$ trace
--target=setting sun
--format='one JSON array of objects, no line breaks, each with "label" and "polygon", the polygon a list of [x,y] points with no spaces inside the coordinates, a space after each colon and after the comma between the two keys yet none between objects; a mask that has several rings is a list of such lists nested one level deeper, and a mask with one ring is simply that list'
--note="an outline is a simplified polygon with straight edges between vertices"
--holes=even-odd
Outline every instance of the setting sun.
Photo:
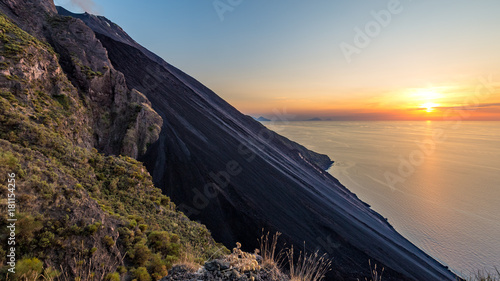
[{"label": "setting sun", "polygon": [[433,112],[435,107],[439,106],[437,105],[439,104],[432,103],[428,102],[430,103],[426,103],[422,105],[422,108],[427,110],[425,111],[427,112]]}]

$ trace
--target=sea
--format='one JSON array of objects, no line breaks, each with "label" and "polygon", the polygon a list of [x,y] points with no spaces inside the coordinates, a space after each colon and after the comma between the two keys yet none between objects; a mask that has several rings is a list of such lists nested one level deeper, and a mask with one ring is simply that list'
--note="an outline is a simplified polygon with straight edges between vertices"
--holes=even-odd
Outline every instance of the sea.
[{"label": "sea", "polygon": [[328,121],[274,122],[261,122],[271,129],[312,150],[329,156],[335,162],[328,171],[345,186],[389,221],[399,233],[459,275],[470,276],[480,270],[494,272],[495,267],[500,270],[500,122],[464,121],[447,122],[443,121]]}]

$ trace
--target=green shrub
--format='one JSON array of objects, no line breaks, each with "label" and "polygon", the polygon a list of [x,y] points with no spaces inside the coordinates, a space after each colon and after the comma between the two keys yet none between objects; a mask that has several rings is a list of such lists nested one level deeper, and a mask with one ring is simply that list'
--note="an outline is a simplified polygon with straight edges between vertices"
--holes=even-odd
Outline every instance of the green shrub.
[{"label": "green shrub", "polygon": [[63,108],[63,109],[67,110],[69,109],[71,104],[70,100],[68,96],[63,94],[57,94],[52,96]]},{"label": "green shrub", "polygon": [[[164,260],[167,268],[168,269],[172,268],[173,264],[175,264],[179,259],[179,257],[175,256],[168,255]],[[202,260],[199,262],[198,263],[202,264],[205,260],[206,259],[200,258]]]},{"label": "green shrub", "polygon": [[[16,276],[22,277],[23,275],[31,277],[32,280],[37,280],[38,278],[41,274],[43,270],[43,262],[41,261],[37,258],[24,258],[17,262],[16,267]],[[17,279],[20,280],[21,278]]]},{"label": "green shrub", "polygon": [[146,268],[144,267],[140,267],[136,269],[134,273],[134,277],[139,281],[151,281],[151,277],[148,272]]},{"label": "green shrub", "polygon": [[107,234],[103,239],[104,242],[107,247],[110,248],[114,246],[115,242],[112,237],[108,236]]},{"label": "green shrub", "polygon": [[76,225],[72,225],[69,229],[70,234],[76,235],[80,235],[82,232],[82,228]]},{"label": "green shrub", "polygon": [[91,235],[92,235],[96,232],[97,232],[98,229],[96,225],[92,224],[90,225],[88,225],[85,230],[87,232]]},{"label": "green shrub", "polygon": [[123,274],[127,273],[127,268],[124,266],[118,266],[117,268],[117,272],[121,274]]},{"label": "green shrub", "polygon": [[145,245],[141,243],[137,243],[134,247],[133,251],[133,255],[134,263],[138,266],[144,266],[149,260],[151,256],[151,252],[149,248]]},{"label": "green shrub", "polygon": [[161,194],[160,204],[163,206],[169,206],[170,202],[170,198],[166,196],[162,195]]},{"label": "green shrub", "polygon": [[178,243],[180,240],[179,236],[176,234],[172,234],[170,237],[171,244],[172,243]]},{"label": "green shrub", "polygon": [[142,232],[146,231],[148,227],[149,226],[145,224],[141,224],[138,226],[141,231]]},{"label": "green shrub", "polygon": [[137,221],[133,219],[131,221],[130,219],[128,226],[130,229],[134,229],[137,225]]},{"label": "green shrub", "polygon": [[152,257],[149,268],[149,272],[151,272],[151,276],[152,276],[154,280],[159,280],[164,277],[168,275],[168,272],[166,262],[162,260],[160,254],[156,254]]},{"label": "green shrub", "polygon": [[166,256],[168,253],[170,241],[170,235],[168,232],[164,231],[152,231],[148,236],[148,241],[152,248],[155,252],[160,252],[164,254]]},{"label": "green shrub", "polygon": [[106,281],[120,281],[120,274],[118,272],[114,272],[114,273],[107,274],[105,278]]},{"label": "green shrub", "polygon": [[86,227],[85,230],[86,233],[92,235],[96,233],[98,231],[102,224],[100,222],[96,222],[93,224],[91,224]]},{"label": "green shrub", "polygon": [[7,152],[1,152],[0,155],[0,161],[6,165],[7,165],[9,169],[14,170],[16,170],[20,168],[19,160],[9,151],[5,151]]},{"label": "green shrub", "polygon": [[39,243],[38,243],[40,247],[45,248],[49,247],[52,243],[54,240],[55,236],[52,232],[48,231],[46,231],[40,235]]}]

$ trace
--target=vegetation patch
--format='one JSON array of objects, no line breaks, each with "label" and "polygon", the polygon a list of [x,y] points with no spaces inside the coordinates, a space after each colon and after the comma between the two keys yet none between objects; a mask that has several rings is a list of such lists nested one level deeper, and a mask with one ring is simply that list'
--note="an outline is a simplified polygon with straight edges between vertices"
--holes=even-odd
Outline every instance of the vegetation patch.
[{"label": "vegetation patch", "polygon": [[[56,54],[53,50],[49,45],[42,43],[34,37],[24,31],[18,27],[7,18],[4,14],[0,13],[0,40],[3,44],[1,52],[3,56],[10,58],[14,58],[19,59],[26,53],[26,49],[30,46],[42,47],[46,49],[53,54]],[[6,68],[6,64],[2,66]]]}]

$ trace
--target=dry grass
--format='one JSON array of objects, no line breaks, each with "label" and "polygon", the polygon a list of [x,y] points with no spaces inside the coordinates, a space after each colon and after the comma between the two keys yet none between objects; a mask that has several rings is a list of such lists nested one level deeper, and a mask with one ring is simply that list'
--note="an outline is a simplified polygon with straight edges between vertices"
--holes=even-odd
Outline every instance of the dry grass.
[{"label": "dry grass", "polygon": [[277,281],[279,278],[283,268],[283,263],[287,261],[290,269],[289,273],[291,281],[318,281],[323,279],[326,273],[330,271],[331,263],[326,257],[325,255],[321,255],[317,252],[310,254],[301,251],[296,262],[294,260],[294,250],[293,246],[286,251],[278,251],[276,250],[279,238],[282,233],[276,232],[271,238],[269,231],[265,234],[263,233],[260,239],[260,249],[255,252],[260,253],[262,260],[262,268],[268,272],[271,276],[275,276]]},{"label": "dry grass", "polygon": [[197,271],[201,266],[199,263],[195,262],[196,258],[195,252],[190,244],[189,244],[187,245],[186,245],[185,249],[177,262],[173,264],[173,267],[179,266],[185,268],[188,272],[193,273]]},{"label": "dry grass", "polygon": [[278,240],[281,234],[280,232],[276,232],[270,239],[270,234],[268,231],[265,235],[263,232],[259,241],[260,243],[260,249],[255,252],[259,253],[262,258],[262,265],[265,267],[280,267],[283,259],[283,252],[276,253],[276,249]]},{"label": "dry grass", "polygon": [[282,280],[282,265],[284,262],[284,253],[281,251],[278,252],[276,251],[278,240],[281,234],[280,232],[276,232],[271,238],[268,231],[265,235],[262,229],[262,234],[259,240],[259,244],[260,248],[255,250],[255,253],[260,255],[262,259],[261,264],[263,269],[267,274],[271,280]]},{"label": "dry grass", "polygon": [[294,250],[293,246],[286,252],[290,269],[290,275],[291,281],[317,281],[322,280],[325,276],[330,270],[331,266],[331,261],[327,259],[325,255],[319,255],[317,251],[310,254],[300,251],[297,262],[294,261]]},{"label": "dry grass", "polygon": [[[381,268],[383,269],[379,272],[378,273],[377,265],[376,263],[372,269],[371,260],[369,260],[369,265],[370,269],[371,279],[370,281],[382,281],[382,276],[385,268]],[[368,281],[367,277],[366,279],[365,277],[365,281]],[[357,280],[359,281],[359,279]]]}]

